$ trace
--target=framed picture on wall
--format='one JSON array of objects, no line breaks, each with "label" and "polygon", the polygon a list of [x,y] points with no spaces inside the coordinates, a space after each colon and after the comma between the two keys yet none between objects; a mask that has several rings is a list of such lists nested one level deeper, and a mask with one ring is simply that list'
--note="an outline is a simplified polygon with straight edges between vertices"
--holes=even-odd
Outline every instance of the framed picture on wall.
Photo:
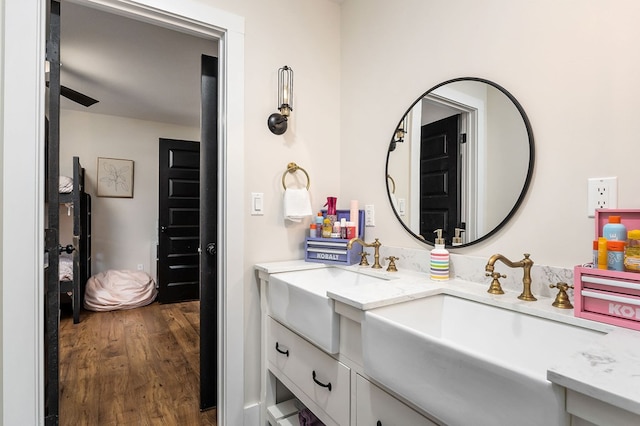
[{"label": "framed picture on wall", "polygon": [[134,161],[132,160],[98,157],[97,170],[97,196],[103,197],[133,198]]}]

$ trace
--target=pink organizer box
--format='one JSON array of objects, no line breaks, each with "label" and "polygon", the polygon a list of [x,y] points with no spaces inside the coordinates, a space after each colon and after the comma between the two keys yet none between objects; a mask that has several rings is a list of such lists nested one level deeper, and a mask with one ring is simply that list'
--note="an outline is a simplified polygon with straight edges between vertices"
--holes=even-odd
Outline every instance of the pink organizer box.
[{"label": "pink organizer box", "polygon": [[[574,280],[575,316],[636,330],[640,330],[640,273],[599,269],[580,266],[575,266],[574,271]],[[595,211],[595,239],[602,236],[603,226],[608,223],[610,216],[620,216],[622,224],[629,230],[640,229],[640,209],[600,209]]]},{"label": "pink organizer box", "polygon": [[579,266],[575,266],[574,271],[574,295],[575,303],[574,316],[636,330],[640,330],[640,274],[637,273],[603,270]]}]

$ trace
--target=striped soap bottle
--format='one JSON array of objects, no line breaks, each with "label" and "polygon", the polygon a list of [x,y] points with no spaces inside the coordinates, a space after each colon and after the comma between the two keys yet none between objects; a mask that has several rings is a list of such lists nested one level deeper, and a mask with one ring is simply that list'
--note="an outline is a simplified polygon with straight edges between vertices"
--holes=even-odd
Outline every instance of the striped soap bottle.
[{"label": "striped soap bottle", "polygon": [[445,248],[445,243],[442,237],[442,229],[438,229],[433,232],[437,234],[435,241],[435,248],[431,251],[430,258],[430,274],[431,280],[440,281],[445,281],[449,279],[449,253]]}]

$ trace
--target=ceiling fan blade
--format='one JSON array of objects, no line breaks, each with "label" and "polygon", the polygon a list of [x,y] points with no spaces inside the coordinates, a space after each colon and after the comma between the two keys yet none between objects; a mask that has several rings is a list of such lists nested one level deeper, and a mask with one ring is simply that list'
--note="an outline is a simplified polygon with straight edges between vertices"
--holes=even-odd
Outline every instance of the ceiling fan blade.
[{"label": "ceiling fan blade", "polygon": [[95,99],[76,91],[65,86],[61,85],[61,90],[60,94],[65,97],[73,101],[86,107],[88,107],[94,104],[100,102]]}]

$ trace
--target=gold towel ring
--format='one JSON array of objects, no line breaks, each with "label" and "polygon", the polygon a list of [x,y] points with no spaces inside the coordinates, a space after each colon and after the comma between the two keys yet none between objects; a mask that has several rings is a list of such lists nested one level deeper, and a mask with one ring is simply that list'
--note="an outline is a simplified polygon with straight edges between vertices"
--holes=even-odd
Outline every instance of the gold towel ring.
[{"label": "gold towel ring", "polygon": [[292,162],[287,165],[287,169],[284,173],[282,177],[282,183],[284,190],[285,188],[286,191],[287,187],[285,183],[285,178],[287,174],[288,173],[292,173],[292,174],[298,171],[302,171],[305,175],[307,179],[307,183],[306,188],[308,190],[310,186],[310,178],[307,172],[304,168],[300,167],[296,164],[296,163]]},{"label": "gold towel ring", "polygon": [[396,187],[395,182],[391,176],[392,175],[387,174],[387,179],[391,181],[392,185],[392,188],[391,193],[394,194],[395,194]]}]

